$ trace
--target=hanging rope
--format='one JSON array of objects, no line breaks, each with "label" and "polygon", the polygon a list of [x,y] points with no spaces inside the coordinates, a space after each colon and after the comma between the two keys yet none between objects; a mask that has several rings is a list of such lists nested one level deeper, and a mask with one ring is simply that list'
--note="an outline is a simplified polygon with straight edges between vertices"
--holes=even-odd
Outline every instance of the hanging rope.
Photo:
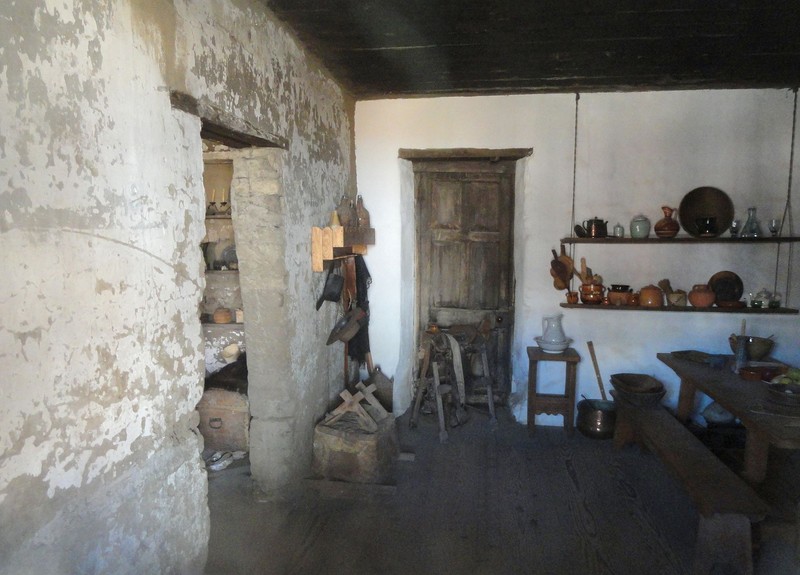
[{"label": "hanging rope", "polygon": [[[794,235],[793,228],[793,217],[791,203],[791,198],[793,175],[795,144],[798,101],[798,88],[794,87],[794,96],[790,151],[789,170],[786,201],[784,210],[778,234],[779,238],[783,236],[783,232],[788,220],[788,234],[790,237]],[[787,271],[784,306],[788,306],[790,293],[793,252],[793,243],[789,243],[788,252]],[[778,275],[781,243],[777,247],[776,254],[775,273],[773,291],[777,291],[778,281]]]},{"label": "hanging rope", "polygon": [[[578,137],[578,115],[580,94],[576,92],[575,97],[574,137],[573,148],[573,169],[572,192],[571,217],[570,228],[567,236],[573,236],[576,223],[575,216],[576,194],[577,149]],[[571,244],[569,256],[574,262],[575,250],[575,244]],[[574,273],[570,278],[570,291],[572,291],[574,283]]]}]

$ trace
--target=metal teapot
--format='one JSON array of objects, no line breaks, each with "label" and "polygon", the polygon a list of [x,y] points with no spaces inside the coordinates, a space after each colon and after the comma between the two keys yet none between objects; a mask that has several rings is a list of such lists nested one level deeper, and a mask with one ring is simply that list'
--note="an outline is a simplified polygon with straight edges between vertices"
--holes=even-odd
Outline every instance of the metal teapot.
[{"label": "metal teapot", "polygon": [[583,222],[583,227],[586,231],[587,235],[592,238],[603,238],[607,237],[607,222],[599,218],[593,218]]}]

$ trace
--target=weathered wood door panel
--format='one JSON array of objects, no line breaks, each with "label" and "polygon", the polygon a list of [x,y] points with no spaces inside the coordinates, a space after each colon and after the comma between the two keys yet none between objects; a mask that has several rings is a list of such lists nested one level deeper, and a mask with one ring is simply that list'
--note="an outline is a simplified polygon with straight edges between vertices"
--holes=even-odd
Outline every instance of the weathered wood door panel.
[{"label": "weathered wood door panel", "polygon": [[514,161],[420,161],[414,163],[418,249],[417,274],[419,325],[424,326],[432,322],[444,327],[467,325],[474,326],[487,319],[491,322],[488,346],[489,361],[497,395],[504,397],[510,389],[509,348],[513,317],[513,278],[512,253]]}]

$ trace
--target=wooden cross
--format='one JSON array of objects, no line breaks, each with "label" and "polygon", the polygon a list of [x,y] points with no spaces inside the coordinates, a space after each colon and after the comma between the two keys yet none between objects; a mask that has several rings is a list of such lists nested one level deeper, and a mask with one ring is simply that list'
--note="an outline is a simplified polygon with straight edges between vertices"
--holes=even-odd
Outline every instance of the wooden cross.
[{"label": "wooden cross", "polygon": [[373,432],[377,431],[377,425],[375,421],[365,410],[359,403],[364,399],[364,394],[360,391],[353,396],[349,391],[345,390],[339,394],[343,401],[339,406],[329,413],[325,420],[325,424],[331,424],[338,420],[347,412],[353,412],[357,415],[362,427],[368,431]]},{"label": "wooden cross", "polygon": [[355,385],[361,395],[362,393],[374,412],[372,415],[376,422],[380,422],[390,415],[385,409],[380,402],[374,395],[377,388],[375,384],[370,384],[369,386],[365,386],[361,381]]}]

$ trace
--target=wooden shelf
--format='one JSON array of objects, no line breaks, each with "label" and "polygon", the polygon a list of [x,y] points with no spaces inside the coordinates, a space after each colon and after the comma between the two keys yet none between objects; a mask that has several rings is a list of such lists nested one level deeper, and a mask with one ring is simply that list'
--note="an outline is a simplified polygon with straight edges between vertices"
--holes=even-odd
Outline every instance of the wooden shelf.
[{"label": "wooden shelf", "polygon": [[229,214],[215,214],[213,215],[207,215],[206,214],[205,219],[216,219],[231,220],[232,216]]},{"label": "wooden shelf", "polygon": [[375,244],[375,228],[354,228],[338,226],[332,227],[312,227],[311,245],[312,249],[312,271],[319,272],[324,271],[324,262],[330,260],[358,254],[366,254],[367,246]]},{"label": "wooden shelf", "polygon": [[580,304],[574,304],[560,303],[561,308],[578,309],[583,309],[601,311],[644,311],[648,312],[713,313],[758,314],[783,315],[795,315],[799,313],[799,310],[790,308],[755,308],[751,307],[733,308],[720,308],[715,306],[706,308],[700,308],[689,306],[682,307],[674,306],[664,306],[659,308],[640,306],[627,306]]},{"label": "wooden shelf", "polygon": [[732,244],[773,244],[799,242],[800,238],[795,236],[789,237],[734,238],[730,237],[698,238],[690,236],[677,236],[673,238],[659,238],[655,237],[641,238],[632,238],[628,237],[620,238],[614,237],[598,238],[564,237],[559,242],[563,244],[588,244],[611,245],[634,244],[658,244],[662,245],[679,244],[715,243]]}]

